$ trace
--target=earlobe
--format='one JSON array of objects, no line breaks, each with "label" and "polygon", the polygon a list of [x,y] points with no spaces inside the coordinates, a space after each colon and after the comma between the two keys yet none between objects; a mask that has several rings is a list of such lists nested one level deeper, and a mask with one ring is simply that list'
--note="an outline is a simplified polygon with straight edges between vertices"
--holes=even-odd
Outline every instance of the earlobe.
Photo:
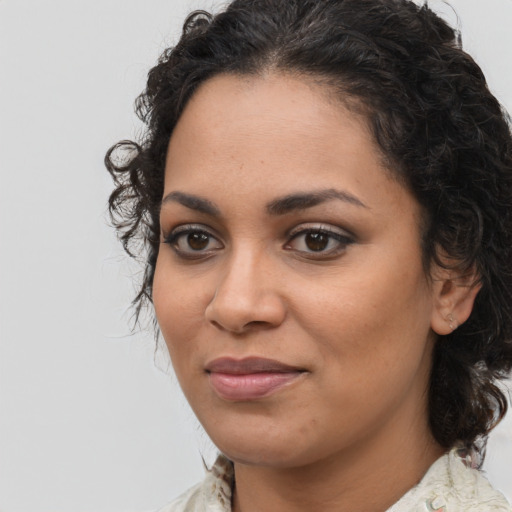
[{"label": "earlobe", "polygon": [[454,331],[468,319],[473,309],[475,299],[481,287],[476,271],[462,274],[454,269],[440,269],[434,276],[433,289],[433,306],[431,323],[431,327],[433,331],[440,335],[447,335]]}]

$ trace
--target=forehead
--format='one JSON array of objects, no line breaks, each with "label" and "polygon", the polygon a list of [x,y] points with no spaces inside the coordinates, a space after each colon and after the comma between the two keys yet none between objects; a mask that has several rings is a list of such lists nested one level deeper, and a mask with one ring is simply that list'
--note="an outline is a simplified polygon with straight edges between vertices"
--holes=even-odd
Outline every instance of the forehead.
[{"label": "forehead", "polygon": [[[236,75],[222,74],[214,77],[201,84],[186,106],[179,121],[178,126],[199,120],[203,123],[202,132],[205,136],[217,135],[222,136],[224,128],[230,127],[240,131],[240,135],[246,133],[245,127],[258,130],[255,135],[261,130],[266,134],[279,130],[282,123],[287,123],[287,130],[284,134],[280,130],[279,135],[290,134],[301,131],[298,135],[307,134],[310,139],[322,139],[316,133],[321,124],[325,128],[329,129],[340,120],[345,124],[357,125],[371,141],[371,137],[365,117],[351,112],[347,106],[359,106],[359,100],[339,93],[324,81],[307,76],[301,77],[283,73],[270,73],[265,75]],[[212,129],[214,133],[206,133],[207,129]]]},{"label": "forehead", "polygon": [[203,195],[232,191],[252,197],[259,193],[284,195],[297,190],[341,188],[354,195],[360,196],[363,203],[378,205],[385,189],[389,199],[405,192],[382,164],[381,154],[373,140],[365,118],[348,109],[342,102],[333,100],[333,90],[312,80],[274,74],[275,75],[241,77],[230,75],[220,75],[204,83],[188,103],[171,137],[166,166],[165,193],[175,190],[188,191]]}]

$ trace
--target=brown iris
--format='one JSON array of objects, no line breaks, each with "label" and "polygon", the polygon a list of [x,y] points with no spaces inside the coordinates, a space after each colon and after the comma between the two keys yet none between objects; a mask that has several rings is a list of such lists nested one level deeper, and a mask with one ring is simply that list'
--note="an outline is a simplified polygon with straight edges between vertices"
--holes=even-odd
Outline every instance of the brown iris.
[{"label": "brown iris", "polygon": [[323,233],[308,233],[305,237],[305,243],[308,248],[312,251],[320,251],[324,250],[327,246],[329,242],[329,236]]},{"label": "brown iris", "polygon": [[204,233],[190,233],[187,238],[187,241],[190,248],[197,251],[202,250],[206,248],[209,242],[209,236]]}]

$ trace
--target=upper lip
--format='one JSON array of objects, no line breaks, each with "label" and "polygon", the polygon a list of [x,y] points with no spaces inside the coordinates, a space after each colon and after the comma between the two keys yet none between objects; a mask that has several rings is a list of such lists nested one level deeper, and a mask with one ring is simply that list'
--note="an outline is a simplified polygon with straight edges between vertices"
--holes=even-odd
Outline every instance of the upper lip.
[{"label": "upper lip", "polygon": [[237,359],[228,357],[223,357],[214,360],[208,363],[205,368],[206,372],[233,374],[238,375],[258,373],[276,373],[299,372],[305,370],[295,366],[291,366],[275,360],[258,357],[249,357],[241,359]]}]

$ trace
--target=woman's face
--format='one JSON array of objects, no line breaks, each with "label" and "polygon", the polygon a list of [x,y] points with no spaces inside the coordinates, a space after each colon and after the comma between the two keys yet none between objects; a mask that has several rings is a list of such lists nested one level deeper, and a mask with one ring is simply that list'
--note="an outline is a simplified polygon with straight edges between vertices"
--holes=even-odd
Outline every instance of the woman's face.
[{"label": "woman's face", "polygon": [[355,449],[397,447],[406,438],[428,436],[426,404],[433,334],[430,326],[435,303],[422,264],[419,226],[420,210],[415,198],[386,171],[363,120],[332,100],[322,86],[272,73],[264,77],[217,76],[204,84],[189,102],[169,142],[161,216],[162,238],[154,281],[154,306],[179,381],[190,404],[214,443],[231,459],[243,463],[282,467],[300,466]]}]

